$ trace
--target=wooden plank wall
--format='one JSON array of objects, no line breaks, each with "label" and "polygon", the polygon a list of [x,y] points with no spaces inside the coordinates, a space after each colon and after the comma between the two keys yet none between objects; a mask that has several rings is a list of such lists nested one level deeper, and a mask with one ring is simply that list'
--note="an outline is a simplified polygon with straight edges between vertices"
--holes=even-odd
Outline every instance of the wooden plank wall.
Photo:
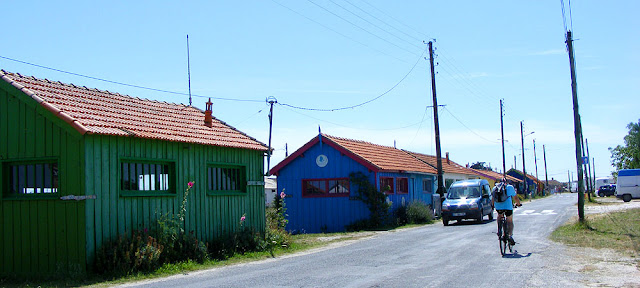
[{"label": "wooden plank wall", "polygon": [[58,198],[37,197],[23,198],[12,198],[6,196],[8,171],[4,171],[8,162],[35,160],[44,158],[57,160],[59,169],[59,196],[70,195],[82,195],[83,161],[82,153],[83,149],[82,136],[26,95],[0,80],[0,163],[0,192],[0,276],[33,276],[35,270],[38,276],[57,275],[59,276],[85,274],[84,201],[63,201]]},{"label": "wooden plank wall", "polygon": [[[263,185],[249,185],[245,195],[222,196],[218,195],[206,195],[206,168],[208,163],[222,163],[246,165],[247,181],[263,181],[263,152],[259,151],[190,144],[138,138],[93,135],[86,138],[86,174],[85,178],[87,195],[97,195],[96,201],[87,203],[86,212],[87,262],[93,263],[95,253],[104,243],[121,235],[128,235],[136,230],[152,229],[159,217],[167,213],[178,213],[189,181],[196,181],[188,196],[186,219],[186,231],[193,232],[200,240],[207,241],[232,233],[237,229],[240,217],[246,213],[246,224],[254,227],[261,232],[265,232],[265,202]],[[176,176],[169,181],[175,181],[176,193],[171,196],[124,196],[120,194],[120,163],[121,159],[138,159],[142,161],[166,161],[174,164]]]},{"label": "wooden plank wall", "polygon": [[[350,197],[302,198],[302,179],[316,179],[339,178],[347,177],[351,172],[362,172],[369,177],[370,181],[374,182],[374,173],[369,171],[365,167],[326,144],[321,147],[317,144],[305,152],[303,157],[299,157],[290,163],[280,171],[277,180],[279,193],[284,189],[289,196],[285,199],[289,223],[287,229],[295,233],[312,233],[344,231],[344,226],[365,218],[369,218],[369,210],[361,200],[350,200]],[[316,163],[316,157],[321,154],[328,156],[328,164],[324,167],[318,167]],[[355,187],[351,187],[351,196],[357,196]]]}]

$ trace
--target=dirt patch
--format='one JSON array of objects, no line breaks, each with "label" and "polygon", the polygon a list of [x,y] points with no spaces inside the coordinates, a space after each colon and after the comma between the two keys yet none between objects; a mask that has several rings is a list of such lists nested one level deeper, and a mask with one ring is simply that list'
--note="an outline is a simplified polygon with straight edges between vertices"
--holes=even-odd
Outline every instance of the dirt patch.
[{"label": "dirt patch", "polygon": [[585,276],[582,280],[583,284],[588,287],[640,287],[640,271],[637,266],[637,259],[632,257],[628,257],[610,249],[596,249],[590,248],[568,247],[567,252],[569,261],[563,263],[559,269],[578,272]]},{"label": "dirt patch", "polygon": [[[579,272],[584,278],[581,280],[582,284],[588,287],[640,287],[640,267],[638,267],[638,263],[640,255],[628,256],[611,249],[600,249],[576,247],[567,247],[566,252],[568,261],[564,261],[558,268],[567,271]],[[585,214],[600,214],[636,208],[640,208],[640,201],[636,200],[626,203],[614,198],[598,198],[598,201],[612,203],[608,205],[601,205],[585,206]]]}]

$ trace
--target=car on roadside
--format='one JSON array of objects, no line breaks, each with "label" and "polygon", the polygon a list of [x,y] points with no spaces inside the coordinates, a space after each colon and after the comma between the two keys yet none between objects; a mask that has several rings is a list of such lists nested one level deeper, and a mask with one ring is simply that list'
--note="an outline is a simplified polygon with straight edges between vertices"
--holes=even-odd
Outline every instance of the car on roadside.
[{"label": "car on roadside", "polygon": [[599,187],[596,194],[601,197],[604,197],[611,196],[615,195],[616,189],[616,185],[614,184],[609,184],[607,185],[603,185]]},{"label": "car on roadside", "polygon": [[447,191],[447,195],[442,205],[442,219],[444,226],[448,226],[450,220],[456,220],[459,222],[465,219],[472,219],[479,223],[481,223],[485,215],[488,215],[489,219],[493,220],[493,208],[491,198],[491,190],[490,185],[487,180],[481,179],[473,179],[454,182]]}]

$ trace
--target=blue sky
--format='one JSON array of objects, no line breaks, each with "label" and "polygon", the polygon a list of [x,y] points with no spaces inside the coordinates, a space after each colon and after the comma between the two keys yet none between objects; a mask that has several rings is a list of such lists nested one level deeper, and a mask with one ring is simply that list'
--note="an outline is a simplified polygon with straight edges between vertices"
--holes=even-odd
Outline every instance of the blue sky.
[{"label": "blue sky", "polygon": [[[3,27],[0,31],[0,56],[84,75],[163,90],[188,93],[186,37],[189,33],[192,94],[213,97],[214,116],[267,144],[268,140],[267,96],[274,96],[279,104],[274,106],[272,166],[284,158],[286,143],[290,154],[318,134],[318,126],[327,134],[390,146],[435,155],[431,86],[425,41],[436,39],[436,83],[439,109],[442,152],[449,152],[452,160],[462,164],[484,161],[501,171],[499,98],[505,101],[506,169],[514,166],[514,155],[521,170],[520,121],[524,121],[525,133],[536,132],[525,138],[527,171],[535,175],[533,144],[535,138],[539,178],[544,179],[543,146],[545,146],[549,179],[567,180],[567,171],[576,171],[569,64],[560,1],[416,1],[320,0],[306,1],[266,0],[262,1],[10,1],[3,3]],[[612,170],[608,148],[623,143],[627,123],[640,120],[639,1],[572,1],[571,19],[566,5],[567,24],[574,34],[579,100],[585,138],[595,162],[597,177],[609,175]],[[0,68],[8,71],[150,99],[188,104],[188,96],[145,90],[80,77],[0,58]],[[388,92],[383,97],[356,108],[330,112],[295,109],[285,105],[319,109],[329,109],[356,105]],[[193,105],[204,110],[205,97],[193,97]]]}]

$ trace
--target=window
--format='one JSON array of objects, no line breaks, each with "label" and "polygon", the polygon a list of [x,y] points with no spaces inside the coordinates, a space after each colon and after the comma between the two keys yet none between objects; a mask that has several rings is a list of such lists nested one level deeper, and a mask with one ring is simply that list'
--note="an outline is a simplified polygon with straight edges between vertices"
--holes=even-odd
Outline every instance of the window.
[{"label": "window", "polygon": [[393,179],[392,177],[380,177],[380,191],[387,194],[393,194],[394,190],[394,186]]},{"label": "window", "polygon": [[8,173],[8,187],[9,187],[5,196],[18,196],[27,195],[31,196],[40,195],[53,195],[58,193],[59,184],[58,165],[56,161],[47,162],[17,163],[12,163],[5,166]]},{"label": "window", "polygon": [[210,193],[218,194],[233,193],[246,193],[246,170],[244,166],[226,165],[209,165],[207,168],[207,188]]},{"label": "window", "polygon": [[408,178],[396,178],[397,186],[396,184],[397,190],[396,192],[399,194],[407,194],[408,192]]},{"label": "window", "polygon": [[333,179],[313,179],[303,180],[302,183],[303,188],[302,195],[304,197],[344,197],[348,196],[350,192],[349,181],[347,178],[337,178]]},{"label": "window", "polygon": [[173,165],[169,163],[143,162],[135,162],[123,161],[121,164],[121,190],[130,192],[134,191],[155,192],[172,192],[173,184],[172,176],[173,174]]},{"label": "window", "polygon": [[445,179],[445,188],[449,189],[448,188],[456,181],[453,179]]},{"label": "window", "polygon": [[433,193],[433,181],[430,179],[423,179],[423,193]]}]

